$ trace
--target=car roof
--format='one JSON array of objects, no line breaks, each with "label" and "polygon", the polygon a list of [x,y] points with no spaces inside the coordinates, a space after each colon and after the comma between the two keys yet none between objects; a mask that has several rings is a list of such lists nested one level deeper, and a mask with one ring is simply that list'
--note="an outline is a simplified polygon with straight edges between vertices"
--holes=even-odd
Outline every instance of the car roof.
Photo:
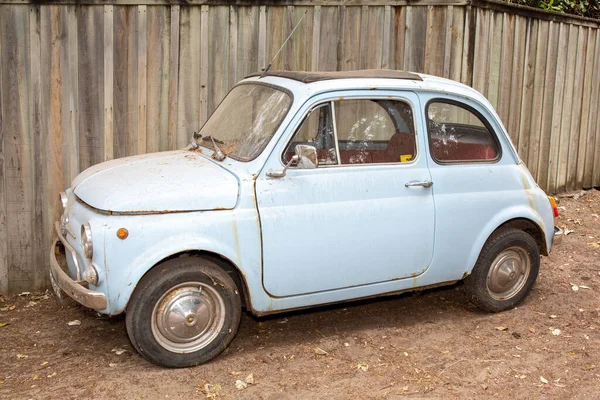
[{"label": "car roof", "polygon": [[316,72],[304,71],[280,71],[258,72],[248,75],[247,78],[254,77],[263,77],[270,76],[290,79],[304,83],[310,83],[327,80],[344,79],[369,78],[390,79],[422,80],[421,76],[415,73],[403,71],[386,69],[364,69],[366,70],[343,71],[320,71]]}]

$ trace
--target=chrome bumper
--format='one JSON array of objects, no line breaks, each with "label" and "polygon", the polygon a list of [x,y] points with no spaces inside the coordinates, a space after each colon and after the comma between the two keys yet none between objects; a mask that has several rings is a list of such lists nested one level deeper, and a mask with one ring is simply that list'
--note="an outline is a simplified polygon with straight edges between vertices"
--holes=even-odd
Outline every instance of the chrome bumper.
[{"label": "chrome bumper", "polygon": [[78,281],[73,280],[65,271],[66,267],[66,254],[61,254],[61,263],[57,258],[56,246],[57,246],[59,239],[66,251],[70,252],[76,265],[78,277],[79,277],[79,267],[77,264],[77,257],[75,251],[62,234],[58,221],[54,227],[59,238],[53,242],[50,251],[50,276],[53,288],[60,298],[60,290],[64,291],[67,295],[86,307],[96,310],[104,310],[107,306],[107,300],[105,294],[91,290],[82,285],[88,282],[78,280]]},{"label": "chrome bumper", "polygon": [[553,245],[560,245],[564,236],[564,231],[560,228],[556,226],[554,228]]}]

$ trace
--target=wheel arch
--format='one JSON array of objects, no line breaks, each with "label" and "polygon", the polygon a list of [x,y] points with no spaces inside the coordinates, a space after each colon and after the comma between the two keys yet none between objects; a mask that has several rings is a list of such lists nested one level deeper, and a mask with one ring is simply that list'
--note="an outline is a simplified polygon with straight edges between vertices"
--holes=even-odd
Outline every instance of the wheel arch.
[{"label": "wheel arch", "polygon": [[241,292],[242,306],[252,311],[250,295],[245,276],[232,260],[222,255],[215,252],[204,250],[186,250],[167,256],[158,262],[144,273],[140,279],[140,280],[153,269],[158,267],[167,261],[181,257],[199,257],[207,259],[213,262],[230,275],[236,285]]}]

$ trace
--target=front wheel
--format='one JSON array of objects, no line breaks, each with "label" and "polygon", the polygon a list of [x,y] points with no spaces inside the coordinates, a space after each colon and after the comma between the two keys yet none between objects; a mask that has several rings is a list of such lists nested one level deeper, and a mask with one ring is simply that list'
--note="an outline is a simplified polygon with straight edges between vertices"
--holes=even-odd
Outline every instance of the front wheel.
[{"label": "front wheel", "polygon": [[540,254],[539,247],[534,239],[527,233],[518,229],[506,228],[495,233],[488,239],[481,252],[473,271],[464,281],[465,292],[470,301],[483,310],[497,312],[512,308],[522,302],[535,282],[539,271],[540,263]]},{"label": "front wheel", "polygon": [[232,340],[238,329],[241,313],[241,302],[238,288],[228,274],[212,261],[199,257],[184,256],[170,260],[158,265],[146,274],[139,283],[128,305],[126,312],[126,326],[132,344],[143,357],[158,365],[166,367],[188,367],[205,363],[220,354]]}]

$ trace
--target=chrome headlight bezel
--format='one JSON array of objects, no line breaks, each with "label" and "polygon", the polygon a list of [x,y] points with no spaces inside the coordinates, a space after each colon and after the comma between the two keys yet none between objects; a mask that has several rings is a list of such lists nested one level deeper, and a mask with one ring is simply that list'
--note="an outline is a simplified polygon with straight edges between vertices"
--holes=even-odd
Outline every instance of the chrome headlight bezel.
[{"label": "chrome headlight bezel", "polygon": [[60,200],[63,210],[63,212],[66,211],[68,203],[68,197],[66,193],[67,192],[60,192],[59,196]]},{"label": "chrome headlight bezel", "polygon": [[83,251],[86,258],[91,259],[93,255],[93,250],[92,235],[91,228],[89,224],[85,224],[81,226],[81,239]]}]

